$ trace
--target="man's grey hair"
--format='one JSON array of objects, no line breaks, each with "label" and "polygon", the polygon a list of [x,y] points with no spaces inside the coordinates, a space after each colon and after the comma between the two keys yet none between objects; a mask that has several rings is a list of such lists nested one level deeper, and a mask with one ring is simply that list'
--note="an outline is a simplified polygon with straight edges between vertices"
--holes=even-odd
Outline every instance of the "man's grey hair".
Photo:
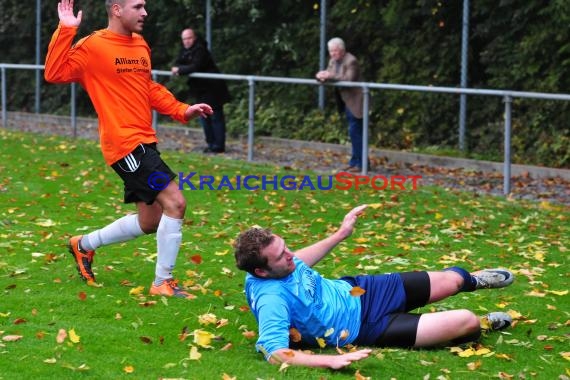
[{"label": "man's grey hair", "polygon": [[333,47],[337,47],[344,51],[346,50],[345,44],[343,40],[342,39],[338,37],[334,37],[328,41],[327,46],[329,49]]}]

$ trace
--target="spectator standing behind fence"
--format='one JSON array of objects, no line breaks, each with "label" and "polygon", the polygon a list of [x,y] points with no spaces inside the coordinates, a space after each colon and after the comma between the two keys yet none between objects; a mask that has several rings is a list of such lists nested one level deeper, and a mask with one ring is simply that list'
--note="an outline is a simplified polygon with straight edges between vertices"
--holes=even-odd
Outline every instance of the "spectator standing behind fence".
[{"label": "spectator standing behind fence", "polygon": [[[151,80],[150,48],[141,35],[147,15],[144,0],[106,0],[105,5],[108,17],[108,28],[95,31],[71,46],[82,19],[82,10],[74,15],[73,0],[62,0],[58,4],[59,24],[50,41],[45,63],[45,80],[54,83],[79,82],[89,95],[99,118],[99,131],[102,153],[107,164],[111,166],[124,182],[124,203],[135,203],[138,212],[120,218],[102,228],[85,235],[73,236],[69,242],[69,251],[74,257],[79,274],[88,284],[96,283],[92,267],[96,248],[111,244],[128,241],[146,234],[156,233],[157,251],[155,278],[150,288],[150,295],[172,296],[191,299],[195,297],[178,286],[172,274],[181,244],[183,220],[186,208],[186,201],[174,180],[176,175],[161,158],[156,146],[158,141],[152,125],[152,108],[182,123],[199,116],[204,117],[213,112],[208,104],[189,105],[178,101],[164,86]],[[136,271],[139,267],[127,268]]]},{"label": "spectator standing behind fence", "polygon": [[[352,88],[346,87],[335,87],[335,93],[338,104],[339,110],[344,112],[348,121],[349,131],[352,147],[351,156],[348,167],[343,168],[344,171],[355,172],[360,172],[362,168],[363,118],[363,97],[362,90],[357,87]],[[316,79],[321,82],[344,81],[362,81],[360,66],[355,56],[346,51],[345,42],[340,38],[336,37],[329,40],[327,44],[330,60],[327,69],[317,72]]]},{"label": "spectator standing behind fence", "polygon": [[[225,152],[225,137],[226,133],[225,118],[223,108],[224,104],[230,101],[230,95],[225,81],[218,79],[194,78],[188,78],[189,94],[194,97],[196,102],[203,102],[212,106],[213,114],[208,117],[202,117],[199,119],[204,131],[207,146],[204,150],[204,153],[221,153]],[[186,75],[197,72],[204,73],[220,73],[220,71],[215,63],[209,50],[206,41],[199,36],[191,29],[187,28],[182,31],[181,36],[183,46],[175,62],[175,66],[171,70],[174,75]]]}]

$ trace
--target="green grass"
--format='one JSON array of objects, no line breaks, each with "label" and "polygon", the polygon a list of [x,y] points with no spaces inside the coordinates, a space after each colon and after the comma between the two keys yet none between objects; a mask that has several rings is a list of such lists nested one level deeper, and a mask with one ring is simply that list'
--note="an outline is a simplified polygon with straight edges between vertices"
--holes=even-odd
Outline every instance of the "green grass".
[{"label": "green grass", "polygon": [[[121,183],[111,169],[105,166],[97,145],[91,141],[73,140],[0,130],[1,152],[0,219],[0,379],[130,378],[137,379],[179,378],[192,379],[222,379],[224,373],[238,379],[355,379],[355,372],[374,379],[483,379],[511,375],[521,379],[552,379],[570,375],[568,335],[570,305],[568,293],[569,209],[545,203],[517,202],[423,186],[416,191],[306,191],[184,191],[188,204],[182,247],[175,272],[177,278],[194,289],[195,301],[145,297],[154,274],[155,236],[98,249],[94,268],[102,287],[89,287],[80,281],[65,246],[68,238],[104,225],[134,209],[122,203]],[[471,269],[505,266],[518,273],[516,282],[510,288],[461,294],[425,308],[421,311],[468,308],[482,314],[489,310],[513,310],[521,315],[513,329],[483,337],[481,343],[491,354],[460,358],[447,348],[427,350],[375,349],[374,355],[341,371],[292,367],[280,372],[278,366],[268,365],[254,349],[255,341],[242,333],[257,329],[253,316],[244,308],[243,274],[234,267],[231,242],[240,231],[254,224],[270,227],[285,237],[293,250],[325,236],[337,227],[347,211],[360,203],[380,203],[382,207],[368,210],[358,223],[355,233],[316,267],[326,276],[438,268],[459,264]],[[205,175],[292,174],[279,168],[199,155],[163,151],[163,156],[175,171]],[[192,335],[181,341],[180,334],[201,328],[217,336],[210,349],[199,347],[200,360],[189,360]],[[225,326],[201,325],[197,318],[207,312],[227,321]],[[79,341],[55,341],[60,328],[79,335]],[[5,340],[12,335],[22,336],[18,341]],[[139,287],[145,287],[141,294],[130,294]]]}]

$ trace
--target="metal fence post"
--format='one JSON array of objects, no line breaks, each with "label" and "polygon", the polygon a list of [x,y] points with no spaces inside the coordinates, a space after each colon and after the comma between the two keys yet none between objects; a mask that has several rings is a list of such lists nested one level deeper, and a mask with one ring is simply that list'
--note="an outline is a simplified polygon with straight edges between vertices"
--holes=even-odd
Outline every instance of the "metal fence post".
[{"label": "metal fence post", "polygon": [[[158,120],[158,115],[156,110],[152,109],[152,126],[155,131],[158,132],[158,125],[157,118]],[[152,74],[152,77],[153,81],[157,82],[157,75],[154,71]]]},{"label": "metal fence post", "polygon": [[366,175],[369,169],[368,166],[368,150],[369,142],[368,144],[369,126],[369,102],[370,94],[368,86],[363,86],[362,90],[363,94],[363,130],[362,153],[362,175]]},{"label": "metal fence post", "polygon": [[511,126],[512,97],[509,94],[504,97],[505,108],[504,133],[504,169],[503,194],[508,195],[511,190]]},{"label": "metal fence post", "polygon": [[7,104],[6,83],[6,68],[2,66],[1,69],[1,93],[2,113],[3,127],[7,129]]},{"label": "metal fence post", "polygon": [[[319,70],[325,69],[326,62],[325,62],[327,46],[326,37],[326,22],[327,4],[327,0],[321,0],[320,5],[320,41],[319,64]],[[318,107],[322,110],[324,110],[325,104],[325,86],[318,86]]]},{"label": "metal fence post", "polygon": [[[469,0],[463,0],[462,40],[461,61],[461,88],[467,88],[467,79],[468,57],[468,39],[469,17]],[[459,148],[462,152],[465,148],[466,115],[467,105],[467,94],[463,93],[460,96],[459,132]]]},{"label": "metal fence post", "polygon": [[248,113],[248,148],[247,161],[253,161],[254,129],[255,105],[255,84],[254,79],[250,76],[248,79],[249,92]]},{"label": "metal fence post", "polygon": [[76,82],[72,82],[71,85],[71,98],[70,102],[71,112],[71,121],[73,133],[73,137],[76,138],[77,136],[77,128],[76,107]]}]

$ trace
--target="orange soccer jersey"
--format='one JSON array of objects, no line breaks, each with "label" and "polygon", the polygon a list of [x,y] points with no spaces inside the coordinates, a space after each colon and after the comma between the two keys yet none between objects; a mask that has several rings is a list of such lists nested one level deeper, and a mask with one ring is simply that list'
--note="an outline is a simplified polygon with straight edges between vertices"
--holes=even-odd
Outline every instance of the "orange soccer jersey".
[{"label": "orange soccer jersey", "polygon": [[60,83],[79,82],[89,95],[97,113],[99,121],[99,132],[102,152],[106,163],[110,165],[127,155],[139,144],[157,142],[156,134],[152,126],[152,108],[181,122],[186,122],[184,114],[188,105],[178,101],[168,89],[152,80],[151,75],[150,49],[142,36],[134,33],[130,36],[120,35],[105,29],[96,31],[80,40],[71,48],[71,44],[78,28],[59,25],[50,42],[45,64],[45,79],[50,82]]}]

